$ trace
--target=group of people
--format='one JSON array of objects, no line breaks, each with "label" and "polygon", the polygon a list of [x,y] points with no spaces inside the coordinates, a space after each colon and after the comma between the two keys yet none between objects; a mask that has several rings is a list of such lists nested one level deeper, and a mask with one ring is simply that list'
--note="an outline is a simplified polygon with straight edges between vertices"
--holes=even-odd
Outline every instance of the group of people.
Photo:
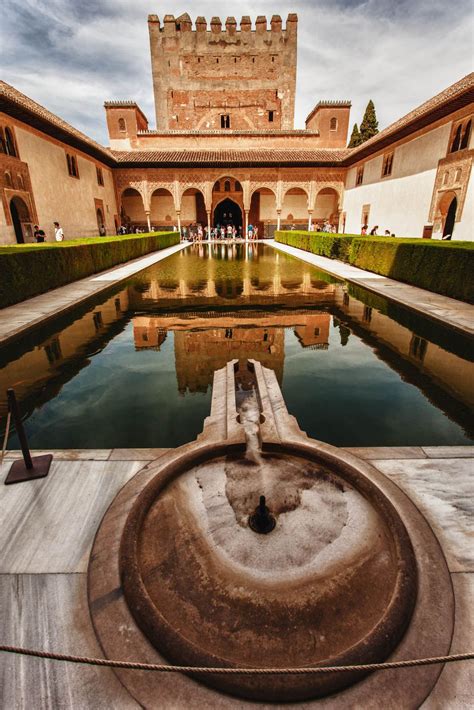
[{"label": "group of people", "polygon": [[[46,235],[45,231],[36,224],[34,227],[33,235],[36,242],[39,243],[44,243],[46,240]],[[65,236],[62,228],[58,222],[53,222],[54,228],[55,241],[59,242],[64,241]]]},{"label": "group of people", "polygon": [[[361,235],[364,236],[368,234],[370,236],[379,236],[378,231],[380,226],[376,225],[368,232],[368,225],[364,224],[361,229]],[[394,237],[397,236],[393,233],[388,229],[387,228],[384,232],[384,236]]]},{"label": "group of people", "polygon": [[[231,223],[225,224],[217,224],[209,229],[208,226],[203,226],[199,223],[181,227],[181,239],[194,242],[198,242],[212,240],[235,240],[243,238],[243,232],[242,227]],[[248,240],[254,240],[258,238],[258,227],[249,224],[247,228]]]}]

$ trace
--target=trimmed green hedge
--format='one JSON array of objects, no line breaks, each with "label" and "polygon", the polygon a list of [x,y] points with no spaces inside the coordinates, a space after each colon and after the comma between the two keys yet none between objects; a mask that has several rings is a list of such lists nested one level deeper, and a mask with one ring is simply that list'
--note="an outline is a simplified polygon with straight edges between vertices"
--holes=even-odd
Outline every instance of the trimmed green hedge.
[{"label": "trimmed green hedge", "polygon": [[88,238],[49,243],[0,246],[0,308],[4,307],[128,261],[179,243],[179,232],[163,232],[117,236]]},{"label": "trimmed green hedge", "polygon": [[320,255],[341,260],[357,267],[444,295],[474,304],[474,242],[448,241],[436,241],[408,238],[375,237],[294,231],[280,231],[275,234],[276,241]]}]

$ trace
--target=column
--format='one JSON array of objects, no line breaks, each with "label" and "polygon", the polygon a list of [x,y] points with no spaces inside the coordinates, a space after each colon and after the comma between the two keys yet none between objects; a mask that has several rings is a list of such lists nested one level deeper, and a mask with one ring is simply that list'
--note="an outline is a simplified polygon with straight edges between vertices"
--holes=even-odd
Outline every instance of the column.
[{"label": "column", "polygon": [[180,235],[180,241],[181,239],[181,227],[180,214],[180,210],[176,210],[177,219],[178,227],[178,231]]},{"label": "column", "polygon": [[210,210],[206,210],[207,216],[208,237],[209,242],[211,238],[211,222],[210,217],[211,213]]},{"label": "column", "polygon": [[280,230],[281,218],[281,208],[279,211],[277,208],[277,231]]},{"label": "column", "polygon": [[245,241],[248,241],[248,224],[249,210],[245,209],[244,210],[244,226],[243,224],[244,230],[244,235]]},{"label": "column", "polygon": [[309,214],[308,221],[308,231],[311,231],[312,227],[312,209],[308,209],[308,216]]},{"label": "column", "polygon": [[150,211],[146,211],[146,217],[148,229],[148,232],[152,231],[151,230]]}]

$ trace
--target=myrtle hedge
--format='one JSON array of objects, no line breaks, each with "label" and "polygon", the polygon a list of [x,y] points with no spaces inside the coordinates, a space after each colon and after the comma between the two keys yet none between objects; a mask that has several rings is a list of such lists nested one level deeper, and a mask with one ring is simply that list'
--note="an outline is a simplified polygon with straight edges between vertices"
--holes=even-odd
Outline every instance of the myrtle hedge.
[{"label": "myrtle hedge", "polygon": [[105,237],[96,237],[49,243],[0,246],[0,308],[4,307],[128,261],[179,243],[179,234],[175,232],[164,232]]},{"label": "myrtle hedge", "polygon": [[359,235],[333,234],[298,231],[278,231],[275,235],[276,241],[316,254],[343,261],[357,267],[469,303],[474,303],[474,242],[430,240],[408,238],[364,237]]}]

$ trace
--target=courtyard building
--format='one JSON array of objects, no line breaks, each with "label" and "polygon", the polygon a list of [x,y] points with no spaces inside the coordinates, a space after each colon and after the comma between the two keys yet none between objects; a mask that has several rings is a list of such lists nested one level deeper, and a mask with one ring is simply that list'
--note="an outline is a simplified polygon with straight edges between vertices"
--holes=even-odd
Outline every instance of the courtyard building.
[{"label": "courtyard building", "polygon": [[231,222],[245,234],[248,224],[258,228],[258,238],[272,237],[276,229],[319,229],[328,224],[334,231],[359,234],[364,225],[379,225],[379,232],[409,237],[472,239],[474,191],[471,173],[473,150],[474,73],[466,76],[356,148],[346,148],[351,104],[349,100],[319,101],[307,117],[304,130],[293,128],[296,79],[297,16],[289,13],[285,25],[279,15],[257,18],[254,28],[246,15],[240,21],[197,18],[194,27],[187,13],[179,17],[150,15],[148,19],[157,128],[150,130],[147,118],[135,101],[105,101],[109,146],[103,147],[5,82],[0,82],[0,243],[33,242],[33,224],[40,224],[50,241],[53,237],[53,221],[60,221],[66,239],[116,233],[122,224],[129,230],[178,229],[200,224],[204,229]]}]

